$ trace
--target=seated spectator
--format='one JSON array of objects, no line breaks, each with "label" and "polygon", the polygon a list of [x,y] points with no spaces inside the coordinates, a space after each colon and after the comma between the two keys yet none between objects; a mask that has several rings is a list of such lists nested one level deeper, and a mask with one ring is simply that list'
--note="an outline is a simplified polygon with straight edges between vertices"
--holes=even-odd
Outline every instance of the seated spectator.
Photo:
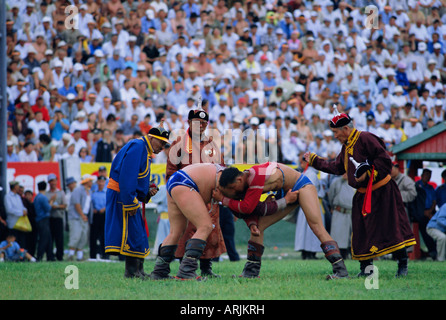
[{"label": "seated spectator", "polygon": [[36,262],[36,259],[32,256],[16,242],[16,237],[12,234],[8,234],[5,240],[0,243],[0,262],[9,261],[16,262],[21,261],[25,261],[25,259],[31,262]]}]

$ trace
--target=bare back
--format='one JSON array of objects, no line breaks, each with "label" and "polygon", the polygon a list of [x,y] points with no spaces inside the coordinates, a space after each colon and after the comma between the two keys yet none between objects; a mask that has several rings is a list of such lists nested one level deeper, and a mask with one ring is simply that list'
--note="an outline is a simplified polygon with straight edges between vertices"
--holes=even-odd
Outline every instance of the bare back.
[{"label": "bare back", "polygon": [[186,172],[190,177],[196,184],[198,186],[199,192],[205,204],[211,203],[212,192],[216,187],[216,183],[217,165],[210,163],[198,163],[196,164],[191,164],[181,170]]},{"label": "bare back", "polygon": [[274,163],[276,167],[271,170],[271,174],[268,176],[266,178],[263,190],[263,193],[266,193],[270,191],[277,191],[283,188],[286,192],[287,191],[293,188],[301,173],[290,167],[286,165],[279,163]]}]

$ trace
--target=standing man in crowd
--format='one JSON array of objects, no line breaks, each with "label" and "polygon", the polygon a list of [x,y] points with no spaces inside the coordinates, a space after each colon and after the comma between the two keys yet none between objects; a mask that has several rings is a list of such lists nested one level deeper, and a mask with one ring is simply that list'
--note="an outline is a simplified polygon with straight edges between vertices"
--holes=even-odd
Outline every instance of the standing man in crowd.
[{"label": "standing man in crowd", "polygon": [[398,261],[397,277],[404,276],[408,274],[408,258],[406,248],[416,244],[398,187],[390,175],[392,163],[382,140],[373,134],[365,131],[359,131],[354,128],[352,119],[346,113],[338,113],[330,120],[330,125],[335,137],[343,144],[342,149],[334,161],[329,161],[320,157],[314,153],[307,152],[304,156],[310,165],[321,171],[338,175],[347,174],[349,185],[357,190],[353,198],[352,215],[352,258],[360,261],[360,271],[359,276],[367,276],[371,269],[367,267],[372,265],[374,258],[393,252]]},{"label": "standing man in crowd", "polygon": [[37,184],[39,193],[36,196],[34,200],[34,205],[36,213],[36,220],[38,232],[38,236],[37,255],[36,257],[37,261],[42,261],[43,256],[46,252],[47,261],[54,261],[54,258],[52,242],[52,237],[50,227],[50,221],[51,207],[54,203],[57,195],[53,195],[50,199],[47,198],[46,193],[47,183],[44,181],[42,181]]},{"label": "standing man in crowd", "polygon": [[12,181],[9,183],[10,187],[10,191],[5,195],[4,200],[6,214],[6,218],[7,228],[11,231],[9,232],[16,236],[17,241],[22,248],[26,246],[26,234],[25,232],[14,229],[15,224],[20,217],[28,214],[28,210],[24,207],[21,196],[17,193],[20,187],[18,181]]},{"label": "standing man in crowd", "polygon": [[151,169],[152,155],[161,152],[169,141],[169,132],[163,128],[162,120],[160,126],[150,129],[149,133],[141,138],[130,140],[118,153],[112,162],[109,181],[106,194],[105,237],[105,253],[114,255],[119,254],[125,256],[125,271],[124,276],[128,278],[139,278],[144,279],[148,276],[143,269],[144,258],[149,254],[148,231],[145,214],[140,208],[140,202],[147,203],[152,195],[156,195],[157,187],[151,183]]},{"label": "standing man in crowd", "polygon": [[58,182],[57,177],[54,173],[50,173],[47,180],[50,187],[46,195],[49,201],[54,198],[54,201],[51,206],[50,227],[52,237],[52,241],[55,243],[56,251],[56,258],[59,262],[63,260],[64,250],[64,223],[65,209],[67,208],[66,197],[64,191],[58,189],[57,184]]},{"label": "standing man in crowd", "polygon": [[91,189],[94,179],[90,174],[85,174],[82,178],[78,187],[71,192],[70,203],[68,209],[69,239],[69,253],[68,260],[74,259],[75,253],[77,261],[83,261],[83,250],[87,243],[88,239],[89,222],[89,217],[91,214]]},{"label": "standing man in crowd", "polygon": [[[107,179],[106,177],[101,175],[98,178],[96,183],[97,187],[95,191],[92,192],[92,198],[93,214],[91,219],[90,232],[90,259],[96,259],[98,253],[102,259],[106,258],[105,254],[104,235],[105,218],[106,202],[106,188],[105,184]],[[99,240],[99,248],[97,243]]]}]

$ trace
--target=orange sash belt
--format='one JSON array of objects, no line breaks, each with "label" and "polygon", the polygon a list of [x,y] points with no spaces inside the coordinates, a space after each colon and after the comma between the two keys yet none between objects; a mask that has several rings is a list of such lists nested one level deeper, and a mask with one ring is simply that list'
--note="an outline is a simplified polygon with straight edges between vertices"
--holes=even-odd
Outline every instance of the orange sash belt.
[{"label": "orange sash belt", "polygon": [[[378,182],[373,185],[372,187],[372,191],[373,191],[385,185],[390,181],[391,177],[392,176],[388,175],[387,176]],[[367,189],[365,187],[362,187],[357,189],[357,191],[361,193],[365,193]]]},{"label": "orange sash belt", "polygon": [[107,187],[108,188],[117,192],[120,192],[119,185],[119,183],[114,180],[111,178],[110,177]]}]

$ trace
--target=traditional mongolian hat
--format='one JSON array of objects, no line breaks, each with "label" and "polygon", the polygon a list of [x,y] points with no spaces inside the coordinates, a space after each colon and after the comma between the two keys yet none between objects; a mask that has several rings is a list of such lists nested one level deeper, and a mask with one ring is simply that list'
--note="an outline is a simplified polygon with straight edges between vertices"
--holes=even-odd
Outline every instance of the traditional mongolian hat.
[{"label": "traditional mongolian hat", "polygon": [[330,127],[333,128],[339,128],[344,126],[348,124],[352,121],[352,119],[348,114],[339,112],[336,105],[334,105],[335,112],[335,116],[331,119],[330,123]]}]

